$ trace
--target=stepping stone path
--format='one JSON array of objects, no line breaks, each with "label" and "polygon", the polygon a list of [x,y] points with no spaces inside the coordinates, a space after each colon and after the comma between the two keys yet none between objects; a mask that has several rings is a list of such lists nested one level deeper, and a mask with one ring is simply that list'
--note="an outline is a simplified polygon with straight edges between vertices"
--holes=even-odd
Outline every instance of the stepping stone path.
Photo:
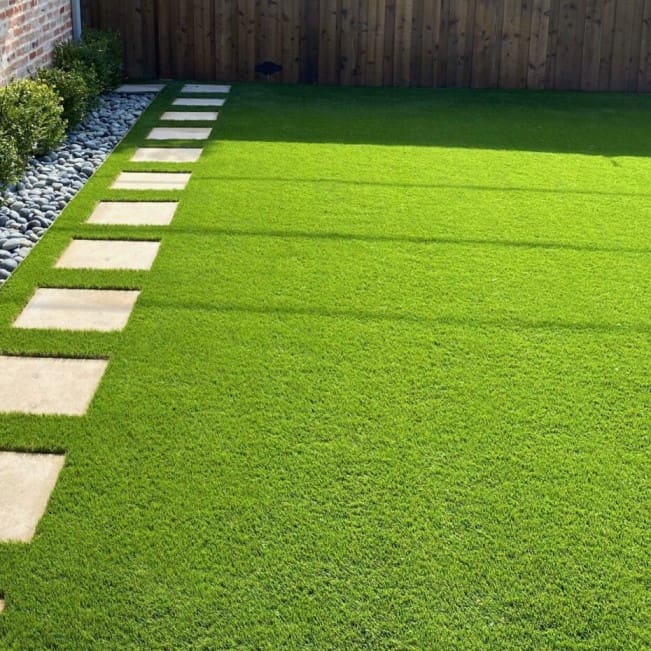
[{"label": "stepping stone path", "polygon": [[199,98],[181,97],[174,100],[172,104],[174,106],[203,107],[220,107],[225,104],[226,100],[222,98]]},{"label": "stepping stone path", "polygon": [[28,329],[45,329],[87,331],[102,331],[106,332],[122,330],[126,325],[130,315],[139,295],[140,291],[111,290],[56,289],[39,289],[15,322],[14,327]]},{"label": "stepping stone path", "polygon": [[100,202],[86,222],[90,224],[140,226],[166,226],[171,223],[178,205],[176,202]]},{"label": "stepping stone path", "polygon": [[160,242],[145,241],[93,240],[73,240],[54,267],[61,269],[129,270],[150,270],[160,248]]},{"label": "stepping stone path", "polygon": [[118,177],[111,187],[112,189],[133,190],[164,190],[168,191],[177,190],[184,190],[192,175],[188,173],[177,173],[123,172]]},{"label": "stepping stone path", "polygon": [[203,150],[199,148],[155,148],[139,148],[135,153],[131,159],[132,162],[167,162],[178,163],[197,162]]},{"label": "stepping stone path", "polygon": [[85,414],[99,384],[108,364],[107,360],[89,359],[71,359],[0,356],[0,413],[81,416]]},{"label": "stepping stone path", "polygon": [[[33,537],[38,523],[44,512],[64,463],[64,456],[52,454],[37,454],[10,452],[0,452],[0,542],[29,542]],[[0,613],[5,603],[0,602]]]},{"label": "stepping stone path", "polygon": [[149,140],[206,140],[211,136],[212,128],[173,127],[167,128],[163,127],[159,127],[151,130],[147,138]]},{"label": "stepping stone path", "polygon": [[164,89],[165,84],[126,84],[117,88],[114,92],[121,93],[132,93],[136,94],[145,93],[157,93]]},{"label": "stepping stone path", "polygon": [[[108,365],[108,360],[6,356],[0,355],[0,413],[72,416],[85,416]],[[140,293],[136,290],[39,288],[14,322],[14,328],[109,332],[124,329]],[[29,542],[33,537],[64,463],[64,455],[0,452],[0,542]],[[78,240],[71,242],[54,266],[59,269],[128,270],[150,270],[161,246],[159,241],[105,240]],[[105,202],[98,203],[88,219],[87,224],[126,226],[168,226],[174,217],[178,202]],[[122,172],[111,187],[120,190],[184,190],[191,177],[190,173]],[[137,150],[132,158],[133,163],[193,163],[200,159],[202,148],[143,148]],[[212,128],[156,127],[149,133],[147,140],[208,140]],[[162,115],[162,120],[215,121],[219,114],[215,111],[168,111]],[[222,107],[226,100],[222,98],[177,97],[171,104],[176,107]],[[186,84],[181,92],[187,94],[228,94],[230,85]],[[125,84],[116,90],[120,93],[150,93],[162,91],[166,84]],[[6,604],[0,599],[0,614]]]},{"label": "stepping stone path", "polygon": [[218,117],[218,112],[210,111],[182,111],[178,112],[174,111],[168,111],[162,115],[161,120],[168,121],[216,121]]},{"label": "stepping stone path", "polygon": [[231,89],[230,85],[197,84],[186,84],[181,91],[182,94],[201,94],[205,93],[207,94],[211,93],[218,94],[228,94]]}]

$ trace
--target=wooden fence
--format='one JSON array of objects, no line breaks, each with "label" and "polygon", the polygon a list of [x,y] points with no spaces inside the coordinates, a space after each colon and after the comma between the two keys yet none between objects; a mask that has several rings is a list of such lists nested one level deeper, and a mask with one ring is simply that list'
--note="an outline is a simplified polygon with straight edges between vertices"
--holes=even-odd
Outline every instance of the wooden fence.
[{"label": "wooden fence", "polygon": [[140,78],[148,77],[233,80],[265,79],[254,70],[256,64],[268,60],[281,64],[284,70],[271,79],[275,81],[351,85],[399,85],[460,87],[544,88],[651,92],[651,0],[83,0],[84,21],[88,26],[117,28],[123,36],[129,76]]}]

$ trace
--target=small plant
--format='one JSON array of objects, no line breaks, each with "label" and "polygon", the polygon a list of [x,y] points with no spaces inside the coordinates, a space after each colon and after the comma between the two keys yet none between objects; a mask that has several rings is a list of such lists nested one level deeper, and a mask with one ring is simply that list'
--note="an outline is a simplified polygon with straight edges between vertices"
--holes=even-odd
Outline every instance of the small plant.
[{"label": "small plant", "polygon": [[66,70],[54,68],[41,70],[37,76],[37,80],[48,84],[54,89],[61,99],[63,107],[63,117],[70,129],[80,123],[86,115],[94,102],[95,98],[90,91],[86,80],[79,69]]},{"label": "small plant", "polygon": [[16,145],[19,157],[25,161],[34,154],[39,155],[46,153],[60,144],[65,139],[65,122],[62,116],[63,106],[57,93],[46,83],[28,79],[12,82],[0,90],[0,130],[11,135]]},{"label": "small plant", "polygon": [[20,156],[15,140],[6,132],[0,129],[0,187],[11,184],[17,180],[23,171],[25,166],[25,159]]},{"label": "small plant", "polygon": [[121,44],[117,32],[87,29],[80,41],[63,43],[56,46],[54,53],[54,66],[66,70],[92,70],[97,78],[97,94],[114,88],[122,82],[124,75]]}]

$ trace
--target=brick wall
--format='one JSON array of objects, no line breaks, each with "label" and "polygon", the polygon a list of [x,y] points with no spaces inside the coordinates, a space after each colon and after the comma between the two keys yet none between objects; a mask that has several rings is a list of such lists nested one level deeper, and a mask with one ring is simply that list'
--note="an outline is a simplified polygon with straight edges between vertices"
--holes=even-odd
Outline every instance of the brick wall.
[{"label": "brick wall", "polygon": [[61,40],[68,40],[72,35],[71,0],[0,0],[0,86],[6,84],[9,80],[28,76],[51,62],[51,56],[54,45]]}]

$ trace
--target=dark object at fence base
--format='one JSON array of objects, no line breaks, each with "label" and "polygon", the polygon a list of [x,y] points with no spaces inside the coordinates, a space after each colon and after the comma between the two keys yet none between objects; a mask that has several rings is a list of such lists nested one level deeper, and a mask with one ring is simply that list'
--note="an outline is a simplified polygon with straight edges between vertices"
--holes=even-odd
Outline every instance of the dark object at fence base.
[{"label": "dark object at fence base", "polygon": [[276,63],[271,61],[265,61],[255,66],[255,71],[268,77],[281,71],[282,71],[282,65]]}]

